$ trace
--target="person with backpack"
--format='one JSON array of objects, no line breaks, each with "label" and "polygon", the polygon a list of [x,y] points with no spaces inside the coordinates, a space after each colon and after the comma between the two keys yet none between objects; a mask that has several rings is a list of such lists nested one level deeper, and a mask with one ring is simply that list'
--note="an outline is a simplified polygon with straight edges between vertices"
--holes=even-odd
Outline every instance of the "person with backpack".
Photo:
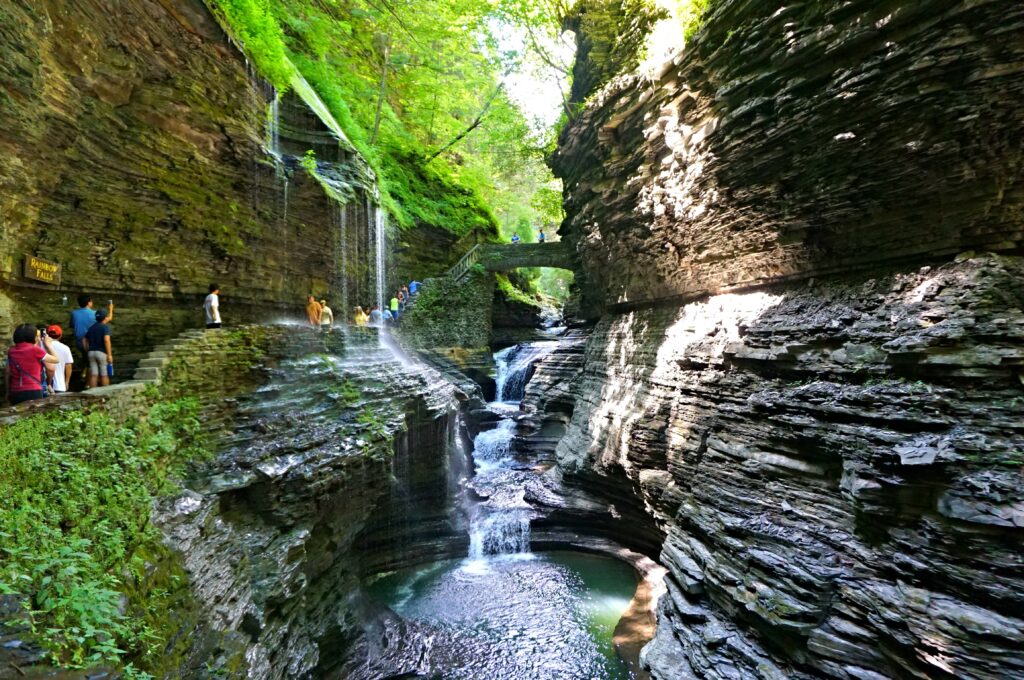
[{"label": "person with backpack", "polygon": [[39,330],[30,324],[22,324],[15,329],[12,340],[14,344],[8,349],[6,384],[8,402],[13,405],[46,397],[44,384],[45,367],[56,367],[60,360],[53,348],[49,336],[43,336],[43,348],[37,344],[40,338]]}]

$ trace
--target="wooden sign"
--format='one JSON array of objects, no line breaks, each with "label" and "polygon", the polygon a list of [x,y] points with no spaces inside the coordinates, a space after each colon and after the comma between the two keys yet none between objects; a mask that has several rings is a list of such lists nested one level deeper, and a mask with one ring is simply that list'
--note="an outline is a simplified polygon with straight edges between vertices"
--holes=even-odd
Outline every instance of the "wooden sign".
[{"label": "wooden sign", "polygon": [[45,261],[30,255],[25,255],[24,260],[24,269],[23,276],[27,279],[56,285],[60,284],[61,264]]}]

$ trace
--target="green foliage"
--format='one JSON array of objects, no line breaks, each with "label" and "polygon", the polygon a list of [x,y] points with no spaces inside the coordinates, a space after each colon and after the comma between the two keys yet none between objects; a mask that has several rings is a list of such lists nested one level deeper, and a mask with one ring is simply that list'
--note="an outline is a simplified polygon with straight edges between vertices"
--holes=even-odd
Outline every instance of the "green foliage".
[{"label": "green foliage", "polygon": [[651,0],[579,0],[573,9],[572,20],[582,37],[580,56],[585,57],[585,70],[576,69],[584,75],[573,83],[572,101],[577,102],[582,101],[618,74],[629,71],[637,67],[643,57],[646,39],[657,21],[668,15]]},{"label": "green foliage", "polygon": [[217,0],[213,6],[221,12],[223,17],[235,32],[235,36],[242,44],[247,54],[252,58],[260,72],[279,90],[284,91],[289,88],[291,79],[295,71],[288,58],[285,50],[283,33],[271,10],[271,0]]},{"label": "green foliage", "polygon": [[198,403],[193,399],[158,402],[150,407],[146,418],[119,425],[104,413],[52,412],[26,417],[3,429],[0,445],[0,563],[0,592],[22,595],[28,623],[46,646],[57,663],[69,666],[118,662],[122,657],[140,654],[152,642],[153,632],[143,619],[126,616],[120,603],[138,551],[158,541],[147,523],[154,496],[170,490],[189,462],[209,456],[198,415]]},{"label": "green foliage", "polygon": [[682,22],[685,41],[689,43],[703,25],[704,20],[714,1],[715,0],[678,0],[676,15]]},{"label": "green foliage", "polygon": [[378,440],[382,439],[391,440],[387,421],[368,406],[363,406],[360,411],[357,417],[357,422],[365,426],[367,432],[372,439]]},{"label": "green foliage", "polygon": [[[476,229],[496,236],[497,217],[504,222],[506,212],[534,211],[534,193],[552,180],[542,161],[542,146],[523,116],[498,85],[517,57],[499,50],[495,6],[475,0],[415,0],[398,6],[359,0],[346,2],[307,0],[207,0],[241,40],[261,71],[280,87],[283,74],[292,68],[303,76],[322,99],[355,148],[368,160],[378,179],[382,203],[402,229],[425,223],[462,235]],[[524,167],[529,175],[541,175],[543,182],[518,181]],[[458,142],[435,159],[433,154],[458,138]],[[380,104],[379,134],[373,134]],[[463,136],[479,115],[481,123]]]},{"label": "green foliage", "polygon": [[496,274],[496,279],[498,290],[509,300],[536,307],[540,306],[539,300],[523,291],[518,287],[513,285],[508,276],[501,274]]},{"label": "green foliage", "polygon": [[311,175],[315,175],[317,168],[317,161],[315,151],[311,150],[307,150],[300,162],[303,168]]}]

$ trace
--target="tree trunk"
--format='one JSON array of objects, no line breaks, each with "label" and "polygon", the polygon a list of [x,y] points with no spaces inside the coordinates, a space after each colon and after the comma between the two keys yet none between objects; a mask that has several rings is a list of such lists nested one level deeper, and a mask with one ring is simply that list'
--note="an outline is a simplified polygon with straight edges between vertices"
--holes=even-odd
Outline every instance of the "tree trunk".
[{"label": "tree trunk", "polygon": [[390,35],[385,37],[378,97],[373,132],[369,144],[374,145],[378,138],[382,114],[382,109],[386,94],[386,80],[388,72],[390,45]]}]

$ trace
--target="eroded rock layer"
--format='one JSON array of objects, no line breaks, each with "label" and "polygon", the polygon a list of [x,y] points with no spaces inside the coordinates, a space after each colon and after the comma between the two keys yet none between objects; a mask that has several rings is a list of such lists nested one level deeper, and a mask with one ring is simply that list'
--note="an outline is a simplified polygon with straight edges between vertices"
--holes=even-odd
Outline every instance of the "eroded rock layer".
[{"label": "eroded rock layer", "polygon": [[624,75],[599,92],[564,132],[553,163],[566,182],[567,218],[561,233],[581,254],[585,314],[598,320],[580,362],[555,353],[537,367],[534,421],[556,424],[572,413],[547,485],[532,500],[561,514],[588,512],[614,526],[632,494],[664,535],[659,559],[669,569],[656,638],[642,655],[654,678],[1003,678],[1024,675],[1023,554],[1024,540],[1024,381],[1024,262],[1019,256],[1024,216],[1019,135],[1024,74],[1024,9],[1016,2],[805,3],[789,6],[721,0],[694,45],[653,76]]},{"label": "eroded rock layer", "polygon": [[627,478],[667,535],[660,557],[671,572],[657,639],[645,655],[657,678],[814,676],[849,677],[1006,677],[1024,672],[1022,597],[1024,510],[1022,396],[1017,371],[1023,355],[1022,260],[989,255],[910,274],[826,284],[793,291],[728,294],[684,306],[637,312],[603,319],[590,340],[573,419],[557,451],[563,474]]},{"label": "eroded rock layer", "polygon": [[653,76],[624,75],[603,89],[563,133],[552,166],[565,181],[568,218],[559,233],[578,247],[590,283],[582,288],[592,304],[632,304],[924,258],[952,255],[967,248],[1010,249],[1021,247],[1024,179],[1019,131],[1024,120],[1024,7],[1020,3],[943,0],[778,4],[720,0],[700,38]]},{"label": "eroded rock layer", "polygon": [[239,400],[225,426],[230,431],[217,460],[186,484],[183,492],[162,502],[153,515],[165,541],[181,559],[191,596],[203,606],[190,634],[191,649],[175,670],[185,677],[203,677],[203,666],[225,676],[255,678],[326,677],[336,665],[366,663],[365,626],[378,612],[366,612],[360,593],[360,580],[381,571],[466,553],[466,536],[452,525],[448,447],[454,434],[455,409],[461,394],[434,370],[402,364],[371,335],[354,334],[345,340],[321,339],[318,353],[295,352],[282,362],[270,361],[267,384]]}]

